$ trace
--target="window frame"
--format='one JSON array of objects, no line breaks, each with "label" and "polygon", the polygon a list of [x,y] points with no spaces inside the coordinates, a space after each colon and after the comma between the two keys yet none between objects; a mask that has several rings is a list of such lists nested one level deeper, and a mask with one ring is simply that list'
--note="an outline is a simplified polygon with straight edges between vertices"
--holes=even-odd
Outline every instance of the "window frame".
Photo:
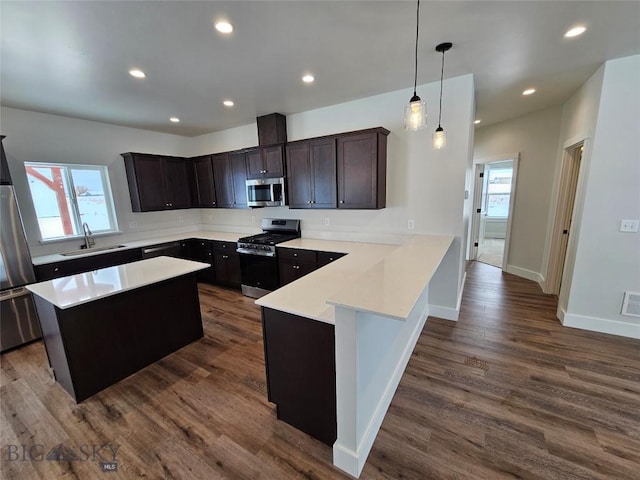
[{"label": "window frame", "polygon": [[78,170],[95,171],[99,172],[103,191],[105,199],[105,205],[109,222],[111,228],[107,229],[91,229],[94,236],[107,235],[120,233],[108,168],[106,165],[76,164],[45,162],[24,162],[25,174],[29,183],[29,174],[26,167],[41,168],[53,167],[61,169],[64,183],[68,186],[68,190],[71,219],[74,225],[74,228],[78,233],[56,237],[50,237],[44,238],[36,208],[36,203],[30,185],[29,192],[35,211],[35,216],[41,243],[61,241],[71,239],[76,239],[84,237],[82,221],[72,170]]}]

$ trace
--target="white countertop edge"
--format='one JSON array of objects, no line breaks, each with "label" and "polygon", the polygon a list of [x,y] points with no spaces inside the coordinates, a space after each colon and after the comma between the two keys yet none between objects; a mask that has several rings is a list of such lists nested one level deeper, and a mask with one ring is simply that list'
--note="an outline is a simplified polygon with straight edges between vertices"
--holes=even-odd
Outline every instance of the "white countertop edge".
[{"label": "white countertop edge", "polygon": [[[204,263],[168,257],[162,256],[130,263],[77,274],[37,283],[25,286],[32,293],[61,309],[66,309],[113,296],[122,293],[193,273],[207,268],[211,265]],[[86,286],[84,281],[87,275],[99,276],[101,272],[118,276],[140,278],[133,282],[126,284],[121,284],[111,290],[98,293],[94,292],[91,288]],[[78,288],[74,291],[69,291],[67,296],[62,295],[62,289],[57,287],[63,283],[70,283],[74,282],[78,285],[85,285]],[[144,276],[140,269],[155,264],[163,269],[160,273],[156,272],[152,275]]]}]

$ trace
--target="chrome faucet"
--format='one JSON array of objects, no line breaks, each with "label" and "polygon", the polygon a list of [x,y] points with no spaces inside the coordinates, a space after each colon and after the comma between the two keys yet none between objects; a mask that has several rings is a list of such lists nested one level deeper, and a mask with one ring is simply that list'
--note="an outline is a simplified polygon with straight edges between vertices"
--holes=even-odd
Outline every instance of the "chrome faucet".
[{"label": "chrome faucet", "polygon": [[82,225],[84,233],[84,239],[85,241],[84,248],[88,249],[95,245],[95,241],[92,236],[93,235],[87,223],[85,221]]}]

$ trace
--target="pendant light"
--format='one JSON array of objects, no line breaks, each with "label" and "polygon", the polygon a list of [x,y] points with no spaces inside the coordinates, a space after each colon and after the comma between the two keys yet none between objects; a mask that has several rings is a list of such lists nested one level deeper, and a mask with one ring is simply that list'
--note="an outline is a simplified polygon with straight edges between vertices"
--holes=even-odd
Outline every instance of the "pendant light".
[{"label": "pendant light", "polygon": [[417,1],[416,26],[415,55],[414,91],[413,95],[409,102],[405,107],[405,112],[404,127],[408,130],[416,130],[427,127],[426,103],[416,94],[418,61],[418,44],[419,20],[420,0]]},{"label": "pendant light", "polygon": [[443,79],[444,65],[444,60],[445,52],[452,48],[452,43],[448,42],[440,44],[436,46],[435,50],[442,53],[441,77],[440,98],[440,106],[438,126],[433,135],[433,148],[438,149],[442,149],[446,144],[446,136],[444,130],[441,126],[442,104]]}]

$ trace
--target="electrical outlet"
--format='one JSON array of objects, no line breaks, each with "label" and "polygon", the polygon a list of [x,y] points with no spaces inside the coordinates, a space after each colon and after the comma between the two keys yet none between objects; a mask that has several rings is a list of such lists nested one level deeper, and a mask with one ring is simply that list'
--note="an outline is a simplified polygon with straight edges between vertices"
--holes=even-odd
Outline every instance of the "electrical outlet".
[{"label": "electrical outlet", "polygon": [[132,230],[133,229],[137,228],[137,222],[135,221],[129,221],[129,226]]},{"label": "electrical outlet", "polygon": [[213,221],[213,215],[209,215],[209,217],[208,215],[209,221]]},{"label": "electrical outlet", "polygon": [[325,226],[329,226],[330,224],[330,220],[327,216],[325,219],[324,217],[324,224]]},{"label": "electrical outlet", "polygon": [[620,225],[620,232],[638,232],[640,224],[640,220],[630,219],[622,219]]},{"label": "electrical outlet", "polygon": [[179,223],[183,223],[184,221],[184,217],[185,216],[181,215],[179,217]]},{"label": "electrical outlet", "polygon": [[413,230],[415,227],[415,223],[413,219],[409,219],[408,222],[408,228],[409,230]]},{"label": "electrical outlet", "polygon": [[256,218],[255,216],[251,216],[251,223],[254,224],[256,223]]}]

